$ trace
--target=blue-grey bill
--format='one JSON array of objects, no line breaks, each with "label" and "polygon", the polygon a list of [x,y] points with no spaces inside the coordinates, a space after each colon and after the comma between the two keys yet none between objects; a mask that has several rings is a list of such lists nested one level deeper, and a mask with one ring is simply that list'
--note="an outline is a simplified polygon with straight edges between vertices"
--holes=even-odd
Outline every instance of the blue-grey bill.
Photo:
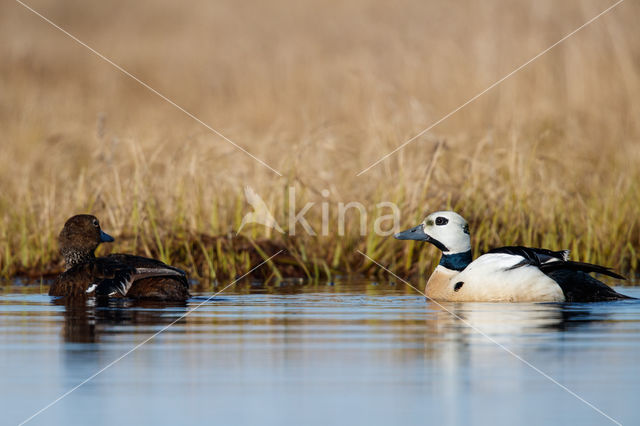
[{"label": "blue-grey bill", "polygon": [[103,242],[111,242],[115,241],[113,237],[109,235],[102,231],[100,231],[100,241]]},{"label": "blue-grey bill", "polygon": [[394,235],[395,238],[401,240],[412,240],[425,241],[429,241],[428,235],[424,233],[424,227],[422,223],[420,225],[398,233]]}]

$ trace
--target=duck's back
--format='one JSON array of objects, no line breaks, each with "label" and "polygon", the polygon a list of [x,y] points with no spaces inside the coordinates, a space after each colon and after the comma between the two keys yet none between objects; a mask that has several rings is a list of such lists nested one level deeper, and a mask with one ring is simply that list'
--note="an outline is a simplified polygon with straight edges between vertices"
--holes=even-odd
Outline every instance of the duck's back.
[{"label": "duck's back", "polygon": [[588,274],[595,273],[618,279],[625,279],[625,277],[604,266],[588,263],[568,260],[569,251],[565,250],[556,252],[548,250],[518,246],[510,246],[492,250],[488,253],[503,253],[512,255],[523,259],[511,268],[515,271],[523,269],[538,269],[557,284],[561,288],[566,302],[591,302],[627,299],[634,299],[617,292],[606,284]]},{"label": "duck's back", "polygon": [[125,254],[112,254],[105,257],[95,258],[90,261],[75,265],[57,277],[50,289],[49,295],[54,296],[77,297],[87,296],[87,292],[96,291],[96,294],[107,295],[124,296],[136,299],[144,299],[166,301],[185,301],[190,297],[186,274],[181,270],[154,259]]},{"label": "duck's back", "polygon": [[48,295],[53,296],[81,297],[86,296],[86,292],[90,284],[90,281],[87,274],[82,271],[83,268],[72,268],[64,272],[56,277],[55,281],[51,284]]},{"label": "duck's back", "polygon": [[86,296],[89,289],[92,285],[106,279],[112,279],[116,277],[126,276],[130,276],[136,272],[134,268],[115,259],[111,259],[108,257],[96,258],[89,261],[77,264],[68,269],[58,276],[50,288],[49,293],[50,296],[56,296],[77,297]]},{"label": "duck's back", "polygon": [[134,281],[131,287],[127,293],[127,297],[138,299],[158,300],[167,301],[186,301],[190,296],[188,289],[188,283],[185,277],[149,277]]},{"label": "duck's back", "polygon": [[177,272],[183,275],[185,275],[184,271],[178,268],[168,265],[161,261],[154,259],[136,255],[117,253],[113,253],[99,259],[106,259],[138,269],[142,268],[157,269],[166,269]]},{"label": "duck's back", "polygon": [[452,300],[469,301],[543,302],[565,301],[565,297],[561,288],[555,281],[546,275],[536,267],[514,267],[520,262],[521,258],[507,254],[493,253],[480,256],[462,271],[450,279]]},{"label": "duck's back", "polygon": [[[134,280],[126,295],[128,297],[138,299],[184,301],[190,297],[188,289],[189,285],[185,272],[181,270],[154,259],[138,256],[126,254],[112,254],[106,257],[135,269],[140,278]],[[164,273],[163,270],[171,274],[169,275],[155,275]]]}]

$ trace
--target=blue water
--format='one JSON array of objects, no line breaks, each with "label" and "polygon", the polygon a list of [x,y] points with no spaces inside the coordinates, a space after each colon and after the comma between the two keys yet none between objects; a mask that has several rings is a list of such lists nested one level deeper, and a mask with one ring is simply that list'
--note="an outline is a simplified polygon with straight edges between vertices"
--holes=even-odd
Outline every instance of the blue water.
[{"label": "blue water", "polygon": [[[464,425],[563,424],[615,424],[596,409],[624,424],[640,424],[640,301],[587,304],[447,304],[437,305],[399,285],[356,282],[333,285],[290,285],[271,289],[241,286],[206,302],[207,293],[198,294],[186,305],[155,305],[114,302],[106,306],[66,306],[57,304],[37,287],[7,287],[0,296],[0,408],[2,424],[19,424],[175,320],[172,326],[30,420],[31,425],[206,424],[328,425],[333,424],[407,425],[440,424]],[[640,297],[640,287],[617,288],[628,295]],[[561,383],[585,401],[560,388]],[[201,303],[199,308],[180,318]]]}]

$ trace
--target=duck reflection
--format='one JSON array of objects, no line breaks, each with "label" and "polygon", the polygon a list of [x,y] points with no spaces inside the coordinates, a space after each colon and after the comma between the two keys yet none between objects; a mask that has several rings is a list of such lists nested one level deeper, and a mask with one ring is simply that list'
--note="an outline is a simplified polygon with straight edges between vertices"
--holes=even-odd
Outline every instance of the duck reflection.
[{"label": "duck reflection", "polygon": [[[169,303],[144,300],[111,299],[90,299],[80,298],[76,299],[54,299],[53,304],[64,306],[64,321],[62,333],[65,342],[72,343],[97,343],[108,327],[120,325],[134,325],[153,326],[170,324],[186,312],[187,302],[177,302]],[[186,319],[181,317],[175,324],[185,323]]]},{"label": "duck reflection", "polygon": [[437,303],[427,300],[428,308],[437,313],[435,321],[432,325],[436,331],[446,332],[453,331],[476,333],[480,332],[489,335],[503,335],[518,336],[530,334],[568,330],[586,326],[595,321],[602,321],[602,317],[595,318],[591,315],[591,311],[588,304],[542,303],[515,303],[511,304],[499,303]]}]

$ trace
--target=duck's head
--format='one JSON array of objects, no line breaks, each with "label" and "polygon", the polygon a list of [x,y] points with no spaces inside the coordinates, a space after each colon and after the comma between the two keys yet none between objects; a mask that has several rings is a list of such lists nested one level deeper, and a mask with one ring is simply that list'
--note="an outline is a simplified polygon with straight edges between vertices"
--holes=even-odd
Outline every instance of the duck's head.
[{"label": "duck's head", "polygon": [[395,234],[395,239],[425,241],[434,245],[444,253],[449,254],[464,253],[471,250],[470,236],[468,224],[463,217],[456,213],[451,211],[440,211],[428,215],[422,223],[415,227]]},{"label": "duck's head", "polygon": [[113,242],[114,238],[102,231],[98,220],[95,216],[89,215],[77,215],[68,219],[59,235],[58,239],[60,252],[65,261],[67,268],[69,268],[76,264],[86,261],[94,257],[94,253],[99,244],[103,242]]}]

